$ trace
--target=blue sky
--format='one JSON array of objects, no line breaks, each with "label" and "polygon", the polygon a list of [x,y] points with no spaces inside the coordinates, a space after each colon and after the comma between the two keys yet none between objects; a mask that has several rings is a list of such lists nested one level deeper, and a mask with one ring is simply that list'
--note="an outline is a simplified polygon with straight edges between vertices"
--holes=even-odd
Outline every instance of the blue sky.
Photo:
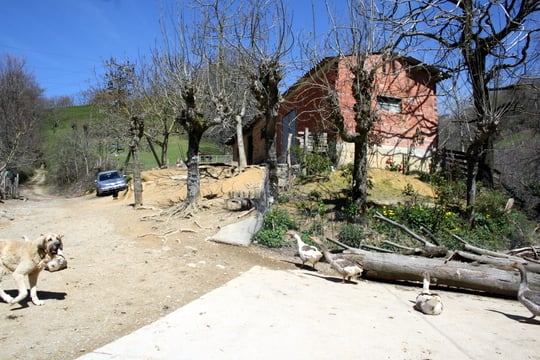
[{"label": "blue sky", "polygon": [[[100,73],[103,68],[103,62],[111,57],[135,61],[143,55],[161,38],[159,20],[162,6],[169,6],[174,0],[21,0],[17,1],[4,1],[0,13],[0,57],[7,53],[26,60],[26,70],[33,74],[39,85],[44,89],[45,97],[62,96],[73,96],[75,101],[79,101],[77,94],[88,89],[97,82],[96,72]],[[284,0],[294,14],[294,20],[296,28],[303,27],[308,31],[312,30],[311,0]],[[319,10],[324,10],[323,1],[316,1]],[[322,14],[317,23],[324,23]]]},{"label": "blue sky", "polygon": [[130,0],[22,0],[5,2],[0,13],[0,54],[6,53],[26,59],[27,71],[33,73],[38,83],[45,91],[45,96],[75,95],[96,83],[95,70],[102,67],[103,61],[112,57],[136,59],[141,51],[147,51],[159,34],[159,2],[155,0],[134,1]]}]

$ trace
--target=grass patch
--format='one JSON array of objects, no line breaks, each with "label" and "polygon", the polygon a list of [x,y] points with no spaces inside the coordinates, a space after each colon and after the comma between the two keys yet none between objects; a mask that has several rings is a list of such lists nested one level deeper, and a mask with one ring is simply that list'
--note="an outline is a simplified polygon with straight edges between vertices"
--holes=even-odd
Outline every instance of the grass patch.
[{"label": "grass patch", "polygon": [[[59,168],[56,163],[60,160],[66,160],[61,154],[67,152],[66,147],[72,147],[74,152],[84,152],[90,157],[96,159],[95,163],[106,163],[108,167],[114,165],[118,168],[122,168],[128,155],[129,141],[126,128],[124,135],[116,137],[112,134],[104,134],[107,130],[106,115],[99,111],[98,107],[91,105],[80,105],[50,110],[45,113],[42,125],[43,143],[43,149],[49,168]],[[188,147],[187,135],[171,136],[169,141],[167,157],[167,164],[171,167],[175,166],[177,161],[185,158]],[[157,163],[145,139],[140,142],[140,150],[139,154],[143,170],[157,168]],[[200,145],[200,152],[207,154],[223,154],[224,150],[218,145],[207,139],[203,138]],[[115,152],[114,148],[117,143],[123,150]],[[156,151],[160,154],[160,148],[155,146]]]}]

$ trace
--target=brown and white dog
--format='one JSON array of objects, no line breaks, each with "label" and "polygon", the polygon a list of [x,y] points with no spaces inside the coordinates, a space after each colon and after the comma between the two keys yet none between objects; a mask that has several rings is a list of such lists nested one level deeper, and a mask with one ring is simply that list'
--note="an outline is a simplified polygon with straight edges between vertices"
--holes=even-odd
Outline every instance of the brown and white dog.
[{"label": "brown and white dog", "polygon": [[[37,296],[37,291],[36,287],[39,274],[44,269],[51,271],[57,271],[67,267],[67,262],[62,252],[63,248],[63,234],[57,234],[51,233],[47,234],[43,234],[33,241],[4,240],[0,240],[0,297],[6,302],[10,304],[18,303],[27,297],[28,292],[24,278],[28,277],[31,299],[34,304],[39,306],[45,304]],[[8,273],[12,273],[15,280],[18,286],[18,295],[14,298],[5,293],[1,286],[1,278]]]}]

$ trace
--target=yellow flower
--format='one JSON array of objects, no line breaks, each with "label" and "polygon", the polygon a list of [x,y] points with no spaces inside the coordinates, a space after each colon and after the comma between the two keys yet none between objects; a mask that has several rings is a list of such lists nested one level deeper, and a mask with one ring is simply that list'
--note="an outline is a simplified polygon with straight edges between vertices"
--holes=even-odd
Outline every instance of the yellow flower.
[{"label": "yellow flower", "polygon": [[486,218],[488,219],[492,216],[490,214],[486,214]]}]

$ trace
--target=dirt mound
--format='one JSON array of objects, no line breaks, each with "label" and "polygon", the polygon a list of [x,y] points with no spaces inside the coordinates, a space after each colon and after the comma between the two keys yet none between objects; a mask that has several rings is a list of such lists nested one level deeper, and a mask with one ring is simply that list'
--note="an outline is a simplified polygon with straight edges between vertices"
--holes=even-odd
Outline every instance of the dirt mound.
[{"label": "dirt mound", "polygon": [[[233,168],[225,166],[209,166],[201,168],[201,196],[208,198],[227,198],[244,194],[257,195],[263,188],[265,172],[264,167],[252,166],[245,168],[240,174],[235,174]],[[161,207],[168,206],[181,201],[185,198],[187,190],[186,185],[187,169],[183,168],[174,168],[170,169],[158,169],[146,171],[142,173],[143,183],[143,200],[144,204],[157,206]],[[132,195],[124,194],[123,198],[131,199]]]}]

